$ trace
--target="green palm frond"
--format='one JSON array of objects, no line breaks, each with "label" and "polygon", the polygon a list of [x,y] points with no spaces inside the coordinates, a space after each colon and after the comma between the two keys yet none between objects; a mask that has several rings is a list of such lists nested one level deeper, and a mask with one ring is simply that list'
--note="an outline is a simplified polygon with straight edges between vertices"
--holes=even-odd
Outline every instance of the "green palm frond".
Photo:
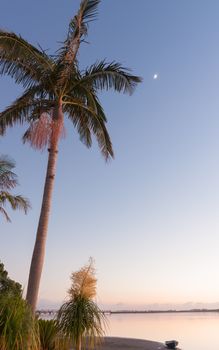
[{"label": "green palm frond", "polygon": [[68,34],[63,46],[59,49],[57,59],[57,63],[60,68],[58,76],[58,86],[62,86],[67,84],[70,79],[72,70],[76,69],[77,63],[77,55],[80,44],[84,37],[87,35],[88,23],[94,19],[97,13],[97,8],[100,0],[82,0],[78,13],[73,18],[70,22],[69,27]]},{"label": "green palm frond", "polygon": [[14,188],[18,183],[17,175],[11,171],[15,166],[15,163],[7,157],[5,156],[0,156],[0,211],[5,217],[7,221],[11,221],[5,209],[4,208],[8,202],[9,206],[10,205],[13,210],[17,210],[18,209],[23,210],[26,214],[30,207],[30,203],[29,203],[28,199],[25,198],[19,195],[14,196],[10,192],[9,194],[9,190]]},{"label": "green palm frond", "polygon": [[12,209],[15,210],[20,209],[18,210],[23,210],[25,213],[25,215],[30,207],[30,204],[28,200],[20,195],[16,195],[16,196],[10,194],[9,192],[5,191],[1,191],[0,194],[0,205],[5,207],[6,203],[9,203]]},{"label": "green palm frond", "polygon": [[25,88],[31,85],[35,82],[39,82],[48,78],[53,70],[54,66],[54,62],[51,57],[45,54],[45,52],[40,51],[25,40],[21,36],[17,36],[15,33],[11,33],[0,30],[0,75],[9,75],[14,78],[16,83],[22,83]]},{"label": "green palm frond", "polygon": [[94,135],[98,143],[101,152],[106,160],[114,156],[111,141],[105,125],[105,119],[99,114],[94,110],[85,105],[80,101],[72,99],[64,104],[63,108],[64,112],[67,112],[69,119],[74,123],[72,124],[76,127],[80,137],[80,139],[87,147],[91,147],[92,141],[91,134]]},{"label": "green palm frond", "polygon": [[6,221],[11,222],[10,218],[7,213],[6,211],[2,206],[1,208],[1,203],[0,206],[0,213],[5,217]]},{"label": "green palm frond", "polygon": [[80,80],[81,81],[76,82],[75,89],[78,85],[91,86],[97,90],[101,90],[106,89],[106,90],[113,89],[118,92],[122,92],[132,94],[135,88],[142,80],[140,77],[130,74],[130,70],[121,66],[121,64],[116,62],[106,63],[105,61],[101,61],[89,67],[85,72]]},{"label": "green palm frond", "polygon": [[[44,91],[41,86],[33,86],[33,87],[24,92],[24,94],[20,97],[11,105],[2,112],[0,114],[0,127],[3,132],[5,131],[6,127],[10,126],[11,127],[18,123],[22,124],[36,117],[36,112],[38,112],[37,117],[39,118],[41,113],[48,111],[54,104],[53,100],[45,99],[43,98],[45,95]],[[37,94],[40,98],[36,98]]]},{"label": "green palm frond", "polygon": [[8,190],[13,188],[18,184],[17,175],[11,171],[15,166],[15,165],[14,161],[5,156],[0,156],[0,189],[3,190]]},{"label": "green palm frond", "polygon": [[97,8],[100,1],[101,0],[82,0],[80,6],[78,13],[72,19],[69,24],[69,28],[67,38],[64,43],[64,45],[60,50],[59,58],[59,62],[62,61],[66,60],[69,62],[70,55],[69,50],[71,54],[75,52],[74,49],[75,49],[76,41],[80,41],[81,37],[85,36],[87,33],[87,27],[89,22],[95,19],[95,18],[97,14]]}]

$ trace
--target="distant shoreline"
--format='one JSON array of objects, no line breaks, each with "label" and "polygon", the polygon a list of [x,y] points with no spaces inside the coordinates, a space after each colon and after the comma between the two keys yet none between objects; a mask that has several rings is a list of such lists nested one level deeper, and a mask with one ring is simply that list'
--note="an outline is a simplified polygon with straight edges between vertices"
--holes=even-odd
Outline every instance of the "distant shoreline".
[{"label": "distant shoreline", "polygon": [[103,311],[104,313],[115,314],[146,314],[163,313],[192,313],[211,312],[219,312],[219,309],[199,309],[181,310],[175,310],[169,309],[171,310],[123,310],[107,311]]},{"label": "distant shoreline", "polygon": [[[203,308],[205,309],[200,309],[180,310],[176,310],[172,309],[168,310],[103,310],[103,313],[111,315],[112,314],[156,314],[173,313],[171,314],[180,313],[208,313],[210,312],[215,313],[219,313],[219,309],[207,309]],[[40,315],[43,314],[56,314],[58,310],[54,309],[42,309],[36,311],[36,314]]]}]

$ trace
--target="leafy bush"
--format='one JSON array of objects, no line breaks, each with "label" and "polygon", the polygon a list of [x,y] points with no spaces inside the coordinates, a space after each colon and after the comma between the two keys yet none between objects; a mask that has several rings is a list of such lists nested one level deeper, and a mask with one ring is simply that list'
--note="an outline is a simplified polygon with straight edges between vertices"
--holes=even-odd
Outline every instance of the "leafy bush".
[{"label": "leafy bush", "polygon": [[13,296],[9,294],[1,294],[0,299],[0,350],[38,350],[39,348],[38,333],[35,319],[30,309],[25,300],[18,296]]},{"label": "leafy bush", "polygon": [[40,350],[63,350],[68,349],[70,348],[70,344],[68,338],[63,336],[59,328],[57,321],[53,320],[45,320],[39,319],[38,322],[39,329],[40,345]]},{"label": "leafy bush", "polygon": [[2,295],[2,293],[5,293],[13,295],[20,296],[22,295],[22,289],[21,285],[8,277],[8,273],[6,270],[5,271],[4,264],[0,262],[0,295]]}]

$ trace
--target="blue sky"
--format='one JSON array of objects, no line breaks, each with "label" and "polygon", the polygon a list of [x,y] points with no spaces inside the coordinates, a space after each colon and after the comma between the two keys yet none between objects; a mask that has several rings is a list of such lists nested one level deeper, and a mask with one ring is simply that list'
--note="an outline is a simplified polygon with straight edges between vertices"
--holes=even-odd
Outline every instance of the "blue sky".
[{"label": "blue sky", "polygon": [[[102,0],[97,21],[90,24],[88,42],[81,47],[79,58],[82,69],[99,59],[115,60],[132,69],[133,73],[142,76],[143,82],[131,97],[110,92],[101,94],[100,98],[108,118],[108,128],[114,145],[115,159],[106,165],[95,143],[91,150],[87,150],[80,142],[77,134],[71,125],[66,123],[67,137],[61,141],[47,246],[47,251],[40,291],[40,299],[55,302],[64,300],[69,284],[69,274],[85,264],[90,256],[95,257],[98,280],[98,301],[103,304],[117,304],[184,303],[189,301],[210,303],[219,301],[219,280],[217,275],[219,235],[219,101],[218,97],[219,85],[219,25],[218,18],[219,4],[217,0],[164,0]],[[16,162],[16,172],[19,176],[20,185],[17,191],[28,197],[32,204],[32,209],[26,217],[21,213],[11,213],[12,223],[8,224],[1,218],[1,235],[0,256],[11,276],[26,286],[41,201],[47,154],[35,151],[20,142],[25,128],[14,126],[0,142],[1,154],[9,154]],[[34,44],[39,44],[50,53],[54,52],[65,37],[69,20],[77,11],[79,0],[18,1],[7,0],[1,5],[0,26],[5,29],[15,31]],[[10,78],[0,77],[0,110],[10,104],[22,90]],[[152,79],[156,72],[159,79]]]}]

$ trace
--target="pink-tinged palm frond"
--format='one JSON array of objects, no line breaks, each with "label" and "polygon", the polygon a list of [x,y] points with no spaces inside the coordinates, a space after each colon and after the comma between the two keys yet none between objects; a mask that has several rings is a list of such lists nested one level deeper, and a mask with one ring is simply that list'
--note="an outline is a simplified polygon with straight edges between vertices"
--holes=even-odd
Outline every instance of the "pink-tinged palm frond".
[{"label": "pink-tinged palm frond", "polygon": [[24,143],[29,142],[32,147],[36,149],[44,149],[45,147],[49,147],[51,138],[53,132],[53,137],[59,137],[57,138],[63,137],[65,136],[65,132],[63,122],[63,120],[54,120],[52,117],[53,111],[53,107],[50,112],[45,112],[41,114],[39,118],[35,119],[32,120],[29,127],[23,136],[23,141]]}]

